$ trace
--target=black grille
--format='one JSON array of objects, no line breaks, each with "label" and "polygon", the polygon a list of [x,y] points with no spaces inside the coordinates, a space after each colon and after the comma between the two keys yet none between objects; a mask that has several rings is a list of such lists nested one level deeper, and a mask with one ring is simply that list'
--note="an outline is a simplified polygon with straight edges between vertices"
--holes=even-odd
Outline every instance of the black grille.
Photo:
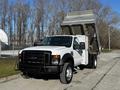
[{"label": "black grille", "polygon": [[30,51],[24,51],[22,52],[22,56],[21,60],[22,58],[22,63],[26,64],[27,65],[50,65],[51,59],[51,52],[47,51],[34,51],[28,50]]}]

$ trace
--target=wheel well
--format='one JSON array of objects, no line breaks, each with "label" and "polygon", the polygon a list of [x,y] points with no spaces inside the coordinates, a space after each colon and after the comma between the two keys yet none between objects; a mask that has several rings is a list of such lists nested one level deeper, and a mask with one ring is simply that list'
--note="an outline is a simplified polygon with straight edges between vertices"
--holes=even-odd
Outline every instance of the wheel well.
[{"label": "wheel well", "polygon": [[68,62],[69,63],[74,66],[74,62],[72,58],[69,58],[65,60],[64,63]]},{"label": "wheel well", "polygon": [[74,60],[71,54],[65,54],[62,59],[63,63],[63,64],[67,62],[70,63],[74,68]]}]

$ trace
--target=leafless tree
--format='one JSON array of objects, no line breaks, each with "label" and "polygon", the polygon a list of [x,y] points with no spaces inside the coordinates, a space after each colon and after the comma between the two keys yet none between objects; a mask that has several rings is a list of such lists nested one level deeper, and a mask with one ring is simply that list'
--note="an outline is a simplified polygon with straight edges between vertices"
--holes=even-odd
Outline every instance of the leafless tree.
[{"label": "leafless tree", "polygon": [[12,27],[13,14],[13,10],[12,6],[9,6],[8,13],[7,22],[8,32],[9,44],[11,47],[12,43],[13,33],[12,29],[13,25]]},{"label": "leafless tree", "polygon": [[6,22],[7,15],[8,9],[8,0],[0,0],[0,8],[1,20],[1,27],[4,31],[5,30]]},{"label": "leafless tree", "polygon": [[44,0],[34,0],[35,2],[35,19],[34,24],[35,22],[35,28],[37,31],[37,40],[41,39],[40,38],[41,30],[41,25],[43,24],[44,16]]},{"label": "leafless tree", "polygon": [[26,40],[25,39],[25,35],[27,28],[27,23],[29,12],[29,5],[26,4],[19,1],[18,1],[15,6],[14,9],[15,7],[15,15],[14,16],[16,17],[14,17],[16,21],[17,31],[18,41],[18,45],[20,45],[20,46],[24,44],[25,44]]}]

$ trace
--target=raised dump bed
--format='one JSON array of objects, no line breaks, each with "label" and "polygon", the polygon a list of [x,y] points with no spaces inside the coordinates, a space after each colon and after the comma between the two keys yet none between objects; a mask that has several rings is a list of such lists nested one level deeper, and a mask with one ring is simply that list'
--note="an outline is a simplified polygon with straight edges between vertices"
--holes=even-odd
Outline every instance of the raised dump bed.
[{"label": "raised dump bed", "polygon": [[96,16],[93,12],[92,10],[87,10],[83,11],[76,11],[68,13],[61,24],[62,32],[62,34],[69,35],[84,35],[88,36],[89,42],[89,52],[92,53],[96,53],[100,52],[100,46],[99,35],[96,25]]}]

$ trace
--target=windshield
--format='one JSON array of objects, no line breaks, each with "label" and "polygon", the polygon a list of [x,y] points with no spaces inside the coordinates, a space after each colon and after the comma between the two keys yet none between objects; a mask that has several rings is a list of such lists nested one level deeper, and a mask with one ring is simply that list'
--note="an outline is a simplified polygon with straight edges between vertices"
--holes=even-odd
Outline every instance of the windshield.
[{"label": "windshield", "polygon": [[42,41],[42,45],[47,46],[63,46],[70,47],[72,43],[72,37],[68,36],[56,36],[52,37],[47,37]]}]

